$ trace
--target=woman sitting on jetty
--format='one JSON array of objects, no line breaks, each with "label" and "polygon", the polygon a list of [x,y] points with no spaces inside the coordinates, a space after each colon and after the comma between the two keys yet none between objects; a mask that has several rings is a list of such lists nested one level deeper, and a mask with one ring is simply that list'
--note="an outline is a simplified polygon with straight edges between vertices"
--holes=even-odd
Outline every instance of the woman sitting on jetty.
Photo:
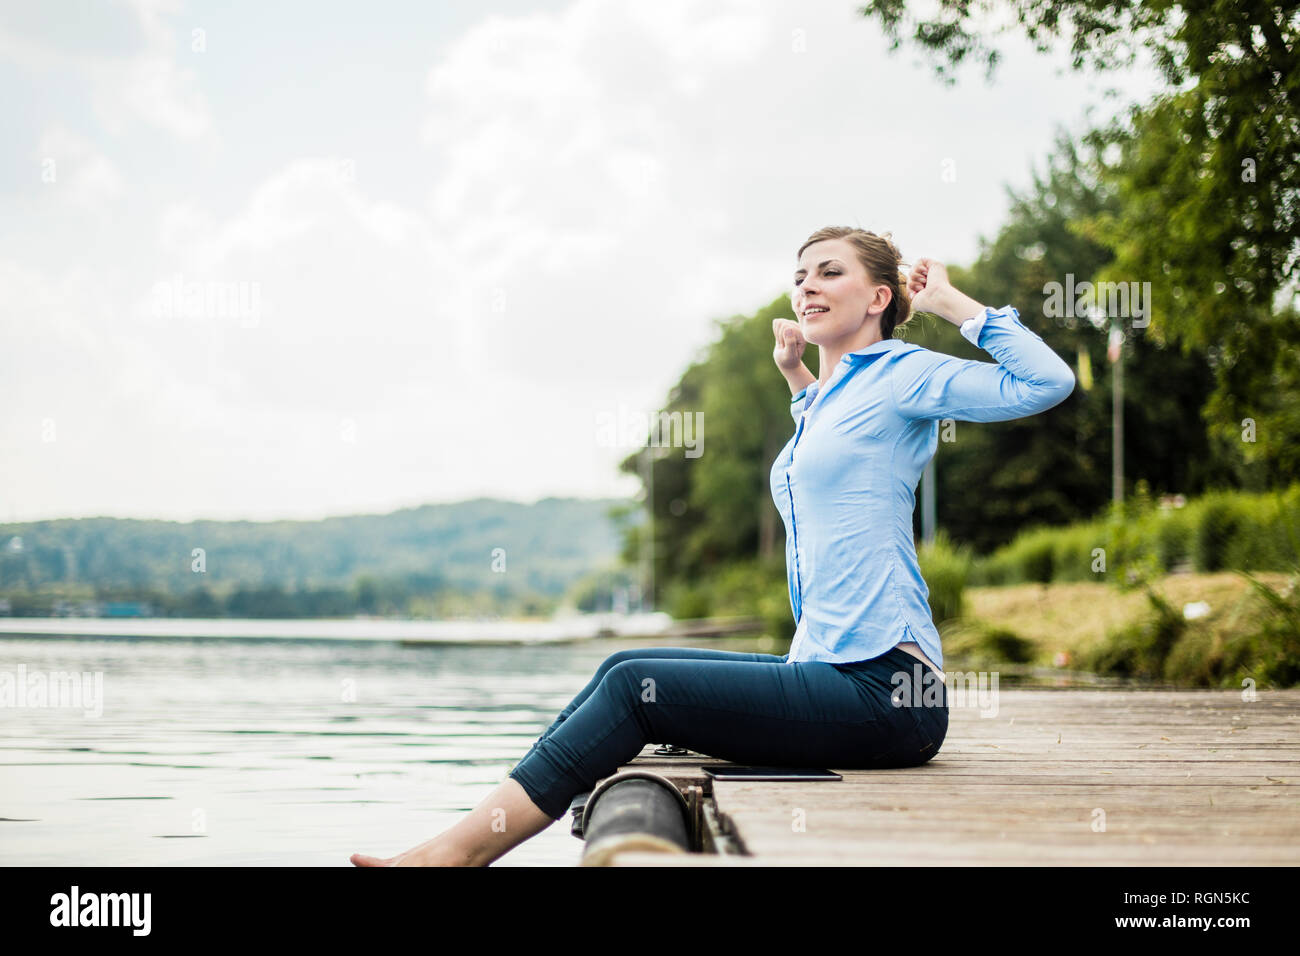
[{"label": "woman sitting on jetty", "polygon": [[[643,648],[612,653],[497,788],[449,830],[393,858],[352,855],[355,865],[486,865],[564,816],[573,798],[636,757],[648,743],[673,743],[715,758],[741,764],[855,769],[918,766],[935,756],[947,734],[948,703],[939,635],[932,620],[913,542],[914,491],[937,446],[940,419],[988,422],[1021,418],[1048,410],[1068,397],[1076,384],[1070,367],[1021,322],[1014,307],[988,308],[953,287],[941,262],[921,258],[904,277],[901,255],[888,237],[849,227],[828,227],[813,234],[799,249],[792,301],[798,320],[774,321],[774,360],[790,386],[796,431],[771,466],[771,492],[785,525],[788,587],[796,628],[788,655],[682,648]],[[930,312],[953,324],[998,364],[954,358],[892,337],[914,310]],[[814,377],[801,360],[806,342],[819,346],[819,377]]]}]

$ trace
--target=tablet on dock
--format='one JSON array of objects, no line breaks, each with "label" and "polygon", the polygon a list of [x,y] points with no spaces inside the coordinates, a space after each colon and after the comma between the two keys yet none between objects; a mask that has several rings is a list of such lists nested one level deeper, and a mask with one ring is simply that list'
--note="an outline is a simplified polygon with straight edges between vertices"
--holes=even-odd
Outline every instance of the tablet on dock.
[{"label": "tablet on dock", "polygon": [[704,765],[700,768],[714,780],[777,781],[812,780],[842,780],[842,775],[823,769],[732,766],[724,765]]}]

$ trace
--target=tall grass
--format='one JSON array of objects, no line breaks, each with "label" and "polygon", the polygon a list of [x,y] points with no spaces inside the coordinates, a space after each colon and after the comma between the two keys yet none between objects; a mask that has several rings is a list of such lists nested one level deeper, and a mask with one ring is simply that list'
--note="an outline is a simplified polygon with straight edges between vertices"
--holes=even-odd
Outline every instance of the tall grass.
[{"label": "tall grass", "polygon": [[971,549],[966,546],[955,546],[945,531],[941,529],[936,534],[933,541],[924,543],[917,549],[918,565],[929,592],[928,601],[934,622],[938,625],[961,617],[964,612],[964,592],[974,558]]},{"label": "tall grass", "polygon": [[774,558],[763,560],[754,559],[722,565],[709,574],[689,581],[673,581],[666,586],[661,605],[674,619],[686,619],[717,617],[756,617],[762,619],[762,634],[780,640],[788,640],[793,632],[793,620],[782,554]]},{"label": "tall grass", "polygon": [[1202,572],[1225,570],[1250,571],[1286,571],[1300,563],[1295,531],[1300,524],[1300,481],[1285,490],[1256,494],[1233,491],[1211,492],[1178,508],[1162,509],[1141,489],[1122,506],[1095,520],[1062,527],[1036,527],[1021,533],[1014,541],[972,564],[969,582],[973,585],[1003,585],[1033,582],[1107,580],[1136,569],[1162,574],[1183,566]]},{"label": "tall grass", "polygon": [[[762,619],[764,634],[781,639],[790,638],[794,628],[783,558],[779,557],[765,561],[752,560],[721,566],[712,573],[691,581],[675,581],[666,586],[662,606],[675,618],[754,616]],[[929,591],[928,600],[935,625],[960,618],[964,611],[964,591],[974,556],[969,546],[955,546],[945,532],[940,531],[933,542],[921,545],[917,550],[918,564]]]}]

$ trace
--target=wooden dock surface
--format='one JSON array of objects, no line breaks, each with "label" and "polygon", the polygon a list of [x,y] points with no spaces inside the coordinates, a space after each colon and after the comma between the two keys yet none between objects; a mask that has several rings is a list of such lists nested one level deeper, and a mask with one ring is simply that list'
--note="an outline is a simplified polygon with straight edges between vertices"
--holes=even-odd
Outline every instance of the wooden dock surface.
[{"label": "wooden dock surface", "polygon": [[1255,701],[1243,701],[1241,691],[1064,690],[1011,688],[998,691],[996,714],[983,716],[977,706],[951,708],[948,734],[938,755],[921,768],[885,770],[837,770],[844,780],[832,782],[712,782],[698,766],[719,761],[696,753],[677,757],[654,756],[652,746],[624,768],[651,769],[683,786],[696,784],[712,795],[719,821],[736,836],[744,855],[621,853],[612,865],[813,865],[1300,865],[1300,689],[1258,692]]}]

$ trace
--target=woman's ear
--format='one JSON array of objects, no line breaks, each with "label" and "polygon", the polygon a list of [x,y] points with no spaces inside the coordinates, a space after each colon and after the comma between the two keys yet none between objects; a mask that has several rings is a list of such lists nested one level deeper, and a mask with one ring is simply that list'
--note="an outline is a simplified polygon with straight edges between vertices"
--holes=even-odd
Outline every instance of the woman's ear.
[{"label": "woman's ear", "polygon": [[872,300],[868,307],[867,314],[871,316],[882,314],[888,307],[892,299],[892,291],[889,286],[884,284],[874,287],[874,295]]}]

